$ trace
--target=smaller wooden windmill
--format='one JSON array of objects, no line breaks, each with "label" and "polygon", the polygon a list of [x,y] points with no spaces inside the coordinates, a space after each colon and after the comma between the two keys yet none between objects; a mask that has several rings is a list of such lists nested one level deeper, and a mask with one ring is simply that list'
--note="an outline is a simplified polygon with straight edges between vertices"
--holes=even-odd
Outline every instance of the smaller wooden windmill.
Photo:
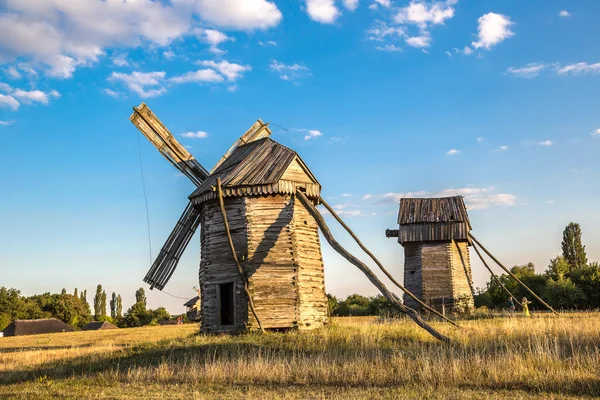
[{"label": "smaller wooden windmill", "polygon": [[[386,230],[386,237],[398,237],[398,241],[404,248],[404,286],[426,304],[438,310],[457,313],[465,313],[474,310],[472,279],[469,251],[469,234],[471,227],[464,201],[461,196],[440,198],[401,198],[398,218],[399,230]],[[404,296],[404,302],[408,307],[419,308],[419,304],[408,296]]]}]

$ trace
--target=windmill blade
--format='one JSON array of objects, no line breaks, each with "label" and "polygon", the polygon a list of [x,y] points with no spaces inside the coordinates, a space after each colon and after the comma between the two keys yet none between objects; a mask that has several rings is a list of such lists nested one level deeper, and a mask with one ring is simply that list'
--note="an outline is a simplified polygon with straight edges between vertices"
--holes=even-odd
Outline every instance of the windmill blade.
[{"label": "windmill blade", "polygon": [[269,137],[272,132],[268,127],[268,123],[265,124],[261,119],[258,119],[256,123],[243,135],[239,138],[217,163],[210,172],[212,174],[231,154],[237,147],[265,137]]},{"label": "windmill blade", "polygon": [[145,277],[143,281],[151,285],[151,289],[156,288],[162,290],[171,277],[177,266],[183,252],[189,243],[200,223],[200,214],[190,202],[185,209],[172,232],[163,246],[158,256],[152,265]]},{"label": "windmill blade", "polygon": [[138,107],[134,107],[130,120],[141,132],[159,151],[163,156],[181,172],[189,178],[196,186],[200,186],[203,181],[209,176],[209,172],[178,142],[170,132],[144,102]]}]

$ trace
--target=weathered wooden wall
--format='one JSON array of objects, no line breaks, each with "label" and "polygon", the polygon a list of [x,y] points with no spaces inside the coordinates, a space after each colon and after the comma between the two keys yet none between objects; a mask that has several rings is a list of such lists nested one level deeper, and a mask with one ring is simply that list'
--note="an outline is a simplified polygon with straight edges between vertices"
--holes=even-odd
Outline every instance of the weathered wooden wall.
[{"label": "weathered wooden wall", "polygon": [[[404,253],[405,257],[404,266],[404,284],[405,288],[421,300],[423,299],[422,284],[422,269],[421,250],[422,244],[418,242],[404,243]],[[418,303],[408,296],[404,294],[404,304],[412,308],[418,309],[420,307]]]},{"label": "weathered wooden wall", "polygon": [[299,299],[298,322],[298,329],[305,330],[321,327],[327,321],[327,301],[324,276],[324,267],[317,223],[300,202],[296,200],[294,204],[294,257],[299,269],[297,278]]},{"label": "weathered wooden wall", "polygon": [[[427,304],[441,311],[444,302],[446,312],[466,312],[473,309],[473,300],[470,282],[472,279],[469,253],[467,242],[461,241],[441,241],[437,242],[409,242],[404,244],[405,257],[404,286]],[[405,304],[411,307],[419,308],[416,302],[404,295]]]},{"label": "weathered wooden wall", "polygon": [[[218,200],[203,203],[201,211],[201,259],[199,277],[201,289],[201,331],[206,332],[232,332],[244,330],[248,317],[248,305],[243,289],[243,281],[240,276],[233,261],[227,239]],[[247,252],[247,241],[245,208],[245,198],[226,198],[225,207],[232,237],[238,257],[242,260]],[[227,327],[220,327],[218,285],[229,282],[235,282],[235,325]]]},{"label": "weathered wooden wall", "polygon": [[[226,211],[236,251],[247,276],[256,312],[264,328],[289,328],[310,329],[322,326],[327,319],[327,301],[325,292],[323,264],[317,224],[300,203],[296,203],[293,195],[279,195],[253,196],[234,198],[225,198]],[[249,310],[241,280],[231,257],[226,239],[218,202],[210,201],[203,204],[201,215],[202,220],[200,281],[202,289],[202,328],[203,332],[239,331],[258,327],[256,320]],[[236,281],[235,325],[227,328],[220,327],[219,303],[217,284]]]}]

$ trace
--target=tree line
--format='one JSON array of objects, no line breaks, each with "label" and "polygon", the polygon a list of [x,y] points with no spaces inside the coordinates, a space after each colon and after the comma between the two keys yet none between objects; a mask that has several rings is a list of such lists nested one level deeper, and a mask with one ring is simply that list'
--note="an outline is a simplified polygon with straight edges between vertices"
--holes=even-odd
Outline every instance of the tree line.
[{"label": "tree line", "polygon": [[[588,261],[586,250],[582,242],[582,231],[579,224],[571,222],[564,228],[561,246],[562,254],[550,260],[546,270],[541,273],[536,273],[534,263],[529,263],[514,267],[510,270],[515,275],[555,309],[568,309],[587,310],[600,308],[600,263]],[[485,306],[491,309],[502,309],[506,307],[509,296],[495,280],[491,277],[485,288],[478,289],[475,296],[475,307]],[[533,302],[530,307],[540,309],[544,308],[538,301],[532,298],[530,294],[513,279],[505,273],[497,277],[507,289],[519,300],[526,297]]]},{"label": "tree line", "polygon": [[107,314],[107,295],[102,285],[98,285],[93,300],[93,313],[87,299],[87,290],[79,292],[75,287],[73,294],[67,293],[66,289],[62,289],[61,293],[46,293],[27,297],[22,295],[19,290],[12,288],[0,287],[0,331],[16,319],[31,319],[56,318],[76,328],[80,328],[92,321],[107,321],[121,327],[135,327],[158,324],[158,321],[172,319],[165,307],[160,307],[154,310],[147,308],[145,292],[143,288],[139,288],[135,293],[136,302],[123,314],[122,296],[113,292],[109,301],[110,315]]}]

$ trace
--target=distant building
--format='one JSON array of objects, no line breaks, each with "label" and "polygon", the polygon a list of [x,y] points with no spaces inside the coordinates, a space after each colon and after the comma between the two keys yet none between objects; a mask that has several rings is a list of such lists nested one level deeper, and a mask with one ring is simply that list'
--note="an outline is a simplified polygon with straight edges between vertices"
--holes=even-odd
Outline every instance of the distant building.
[{"label": "distant building", "polygon": [[[469,312],[474,308],[471,270],[468,246],[471,227],[464,201],[461,196],[440,198],[401,198],[398,220],[399,230],[386,230],[386,237],[398,237],[398,241],[404,248],[404,286],[426,304],[441,311],[459,313]],[[404,302],[407,306],[418,309],[418,303],[405,294]]]},{"label": "distant building", "polygon": [[184,305],[187,308],[186,311],[187,316],[188,320],[193,321],[199,321],[201,316],[201,309],[200,304],[201,306],[200,296],[197,296],[187,301]]},{"label": "distant building", "polygon": [[87,324],[83,327],[82,328],[83,331],[96,330],[118,329],[118,327],[111,323],[106,321],[94,321]]},{"label": "distant building", "polygon": [[57,319],[52,318],[50,319],[26,320],[16,320],[14,321],[2,331],[3,336],[18,336],[53,333],[66,332],[70,332],[74,331],[74,328]]}]

